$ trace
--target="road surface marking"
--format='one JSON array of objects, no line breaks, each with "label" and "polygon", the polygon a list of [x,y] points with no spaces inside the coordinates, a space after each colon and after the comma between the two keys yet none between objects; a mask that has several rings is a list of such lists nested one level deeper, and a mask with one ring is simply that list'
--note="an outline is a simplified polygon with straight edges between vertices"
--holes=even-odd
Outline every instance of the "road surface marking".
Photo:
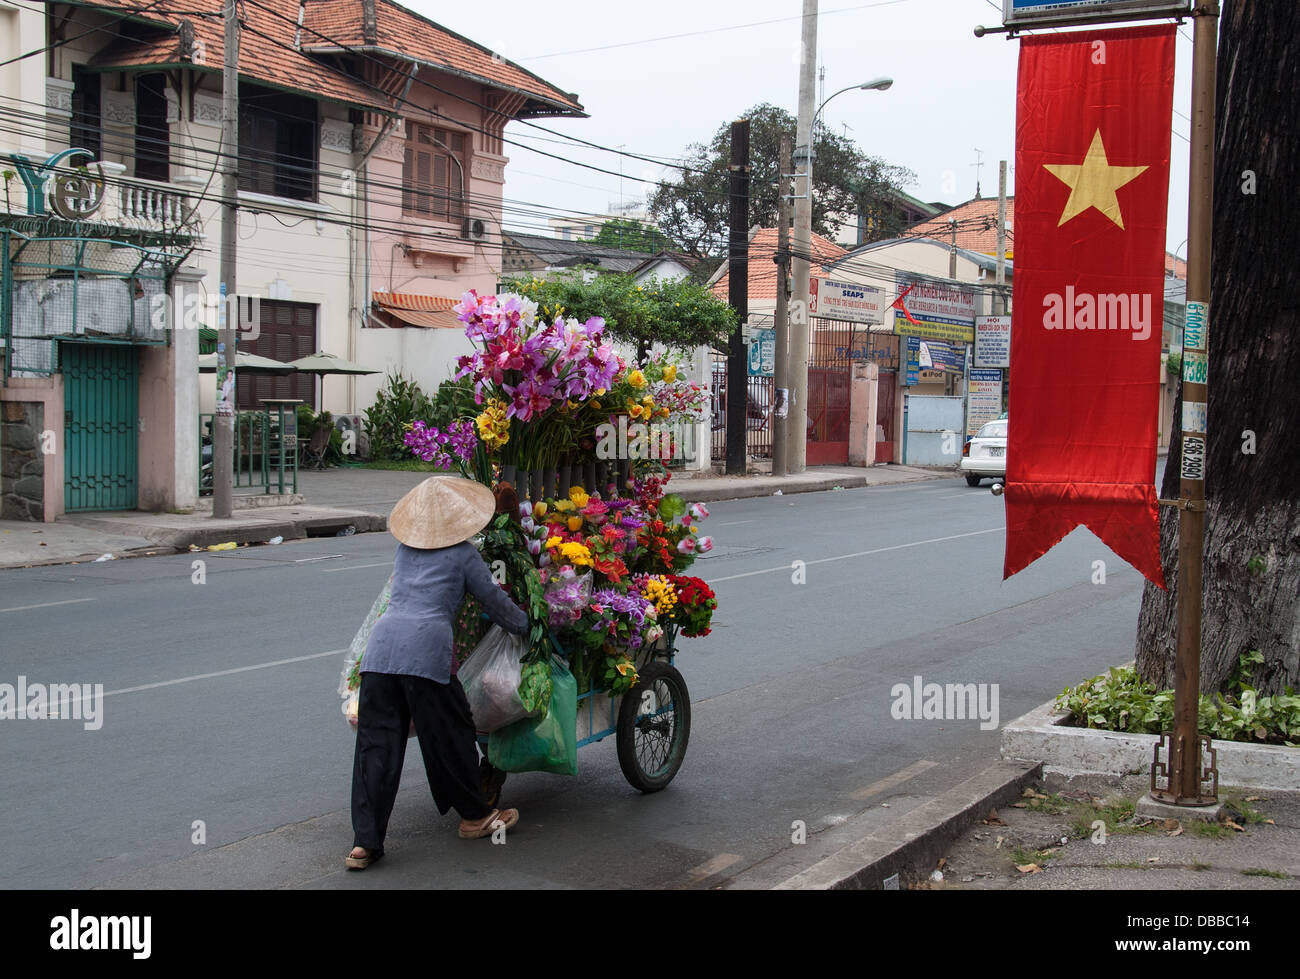
[{"label": "road surface marking", "polygon": [[936,762],[925,760],[921,760],[864,788],[851,793],[851,798],[858,801],[863,801],[899,785],[937,766]]},{"label": "road surface marking", "polygon": [[81,599],[66,600],[25,606],[0,609],[0,613],[46,608],[70,604],[89,602],[97,601],[97,598],[79,598]]},{"label": "road surface marking", "polygon": [[294,563],[312,563],[335,559],[341,559],[345,556],[341,554],[334,554],[332,555],[325,555],[308,558],[299,559],[295,559]]},{"label": "road surface marking", "polygon": [[972,499],[979,498],[978,494],[975,493],[969,492],[956,493],[943,496],[937,496],[935,500],[945,500],[962,498],[965,499]]},{"label": "road surface marking", "polygon": [[[842,555],[802,562],[807,566],[844,560],[930,544],[943,542],[983,535],[1003,532],[1005,528],[999,527],[990,529],[938,538],[929,539],[884,547]],[[784,565],[779,567],[709,579],[707,583],[712,584],[772,573],[789,573],[792,565]]]},{"label": "road surface marking", "polygon": [[721,872],[742,859],[740,855],[723,853],[689,871],[689,875],[693,880],[698,881],[705,879]]},{"label": "road surface marking", "polygon": [[391,567],[393,563],[392,560],[380,563],[363,565],[361,566],[351,566],[333,569],[326,569],[321,573],[336,573],[357,570],[371,569],[385,567]]},{"label": "road surface marking", "polygon": [[756,520],[743,520],[741,521],[736,521],[718,524],[717,526],[734,526],[756,522]]},{"label": "road surface marking", "polygon": [[207,679],[221,677],[313,660],[345,653],[348,650],[339,649],[307,655],[224,670],[124,688],[105,692],[103,696],[132,693]]}]

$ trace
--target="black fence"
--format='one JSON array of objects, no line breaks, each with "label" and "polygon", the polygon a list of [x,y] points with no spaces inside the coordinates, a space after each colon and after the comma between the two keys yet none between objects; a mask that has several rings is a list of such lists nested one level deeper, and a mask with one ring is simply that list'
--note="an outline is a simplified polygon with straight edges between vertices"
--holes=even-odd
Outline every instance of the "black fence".
[{"label": "black fence", "polygon": [[[747,379],[747,393],[748,399],[746,416],[747,442],[747,453],[750,458],[771,458],[774,426],[772,414],[775,386],[773,377],[754,376]],[[727,455],[726,411],[727,397],[727,358],[715,351],[712,355],[711,456],[713,461],[725,462]]]}]

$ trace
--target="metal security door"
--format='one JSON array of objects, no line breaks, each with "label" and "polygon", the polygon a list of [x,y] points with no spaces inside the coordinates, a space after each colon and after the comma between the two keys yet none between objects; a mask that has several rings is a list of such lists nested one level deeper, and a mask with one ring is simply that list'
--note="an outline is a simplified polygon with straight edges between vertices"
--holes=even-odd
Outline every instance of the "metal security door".
[{"label": "metal security door", "polygon": [[65,388],[65,508],[68,512],[94,510],[129,510],[137,507],[138,441],[138,355],[135,347],[124,345],[61,343],[59,353]]}]

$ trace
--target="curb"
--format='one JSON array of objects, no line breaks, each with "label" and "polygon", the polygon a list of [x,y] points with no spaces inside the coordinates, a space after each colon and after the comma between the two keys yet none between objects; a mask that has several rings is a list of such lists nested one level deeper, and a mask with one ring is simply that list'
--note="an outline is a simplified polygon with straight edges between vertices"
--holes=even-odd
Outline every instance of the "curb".
[{"label": "curb", "polygon": [[[144,538],[149,544],[109,552],[118,560],[188,552],[193,547],[204,549],[211,545],[230,542],[242,545],[265,542],[278,536],[287,541],[332,536],[336,531],[352,526],[357,534],[387,531],[387,516],[363,511],[336,510],[299,517],[289,516],[281,520],[252,522],[223,527],[199,527],[182,529],[160,528],[144,523],[128,524],[96,521],[92,518],[81,520],[81,526],[123,537]],[[81,555],[2,563],[0,570],[91,563],[103,554],[105,550],[96,550]]]},{"label": "curb", "polygon": [[903,815],[895,824],[882,827],[772,888],[778,890],[880,890],[886,878],[918,866],[933,866],[959,835],[994,808],[1022,798],[1024,788],[1041,779],[1042,763],[1002,761]]},{"label": "curb", "polygon": [[902,480],[891,480],[887,482],[876,482],[865,476],[854,476],[795,482],[776,482],[763,484],[738,482],[736,486],[705,487],[699,490],[688,489],[689,481],[683,481],[684,485],[672,490],[694,502],[719,502],[752,498],[771,497],[779,489],[784,496],[806,493],[833,491],[837,487],[844,489],[867,488],[882,485],[900,485],[943,478],[950,474],[946,472]]},{"label": "curb", "polygon": [[[1158,736],[1063,726],[1071,715],[1057,712],[1053,700],[1007,724],[1001,733],[1001,755],[1004,760],[1035,759],[1044,765],[1044,772],[1069,776],[1089,774],[1106,775],[1147,774],[1150,770]],[[1300,792],[1300,750],[1279,746],[1212,740],[1220,784],[1276,791]]]}]

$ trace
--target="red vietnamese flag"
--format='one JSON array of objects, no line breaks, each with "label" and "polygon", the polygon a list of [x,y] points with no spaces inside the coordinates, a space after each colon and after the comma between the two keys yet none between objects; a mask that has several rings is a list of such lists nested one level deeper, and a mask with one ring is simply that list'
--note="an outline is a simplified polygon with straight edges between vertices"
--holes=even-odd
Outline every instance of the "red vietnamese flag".
[{"label": "red vietnamese flag", "polygon": [[1171,25],[1029,37],[1021,41],[1018,98],[1013,332],[1010,363],[1006,504],[1007,532],[1004,577],[1010,577],[1040,557],[1077,526],[1083,525],[1156,584],[1165,588],[1160,558],[1155,472],[1174,59],[1175,28]]}]

